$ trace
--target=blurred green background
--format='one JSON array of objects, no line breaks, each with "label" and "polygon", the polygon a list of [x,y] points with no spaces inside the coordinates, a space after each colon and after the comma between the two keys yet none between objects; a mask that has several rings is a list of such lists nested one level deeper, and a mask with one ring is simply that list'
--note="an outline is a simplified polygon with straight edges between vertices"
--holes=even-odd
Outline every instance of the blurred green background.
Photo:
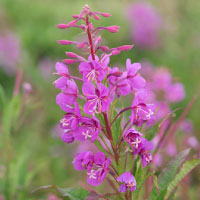
[{"label": "blurred green background", "polygon": [[[72,20],[71,14],[79,14],[84,4],[89,4],[93,11],[107,12],[112,14],[111,18],[102,18],[101,21],[96,23],[106,26],[113,25],[120,25],[120,33],[114,34],[102,32],[104,39],[109,47],[114,47],[126,44],[131,44],[130,29],[126,14],[128,6],[136,1],[124,0],[90,0],[86,1],[80,0],[33,0],[0,0],[0,32],[12,32],[18,36],[21,44],[21,55],[17,67],[23,69],[23,80],[32,84],[32,92],[26,95],[26,102],[24,106],[22,103],[24,97],[22,94],[11,100],[15,79],[15,73],[12,75],[7,75],[4,70],[0,67],[0,83],[5,92],[6,99],[5,108],[1,108],[1,132],[6,131],[7,136],[1,139],[0,162],[3,174],[0,178],[0,194],[4,194],[5,199],[46,199],[45,193],[30,194],[33,189],[42,185],[56,184],[62,187],[67,187],[76,185],[81,172],[71,173],[74,171],[71,162],[76,151],[75,145],[65,145],[56,134],[56,130],[55,126],[59,121],[62,116],[62,112],[55,102],[55,97],[58,92],[51,83],[57,78],[52,75],[49,76],[47,71],[42,72],[42,64],[49,63],[50,68],[48,70],[52,73],[55,62],[60,60],[65,57],[64,51],[75,51],[71,46],[61,46],[55,41],[60,39],[75,40],[79,35],[79,30],[58,30],[55,24],[66,23]],[[135,47],[129,52],[125,52],[111,59],[112,65],[119,64],[125,66],[126,58],[131,58],[133,62],[138,62],[143,59],[147,60],[157,67],[163,66],[169,68],[172,74],[178,80],[184,84],[186,92],[186,97],[181,103],[174,105],[174,108],[179,107],[185,107],[192,97],[200,92],[200,81],[199,77],[200,71],[200,50],[200,1],[192,0],[170,0],[160,1],[152,0],[150,1],[160,14],[162,18],[163,27],[162,34],[162,45],[159,49],[148,50],[140,49]],[[198,99],[189,114],[189,118],[193,121],[196,136],[200,139],[199,113],[200,103]],[[78,67],[73,65],[73,71],[77,71]],[[6,113],[6,117],[2,115],[2,111]]]}]

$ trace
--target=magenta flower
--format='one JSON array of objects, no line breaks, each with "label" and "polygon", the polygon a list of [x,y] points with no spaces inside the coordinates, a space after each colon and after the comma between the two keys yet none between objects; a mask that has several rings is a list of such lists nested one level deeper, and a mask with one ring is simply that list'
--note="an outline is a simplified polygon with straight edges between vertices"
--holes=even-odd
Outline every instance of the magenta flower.
[{"label": "magenta flower", "polygon": [[90,151],[86,152],[83,152],[76,155],[74,160],[73,163],[75,169],[78,170],[84,170],[89,168],[90,169],[94,162],[94,156],[92,152]]},{"label": "magenta flower", "polygon": [[156,90],[165,90],[163,91],[167,90],[167,89],[171,83],[172,78],[171,75],[168,70],[164,69],[165,68],[161,68],[156,70],[155,70],[154,74],[152,78],[153,82],[152,83],[152,88],[154,88]]},{"label": "magenta flower", "polygon": [[52,59],[47,57],[45,57],[41,59],[38,65],[40,72],[41,70],[41,76],[42,74],[43,78],[47,80],[50,79],[52,74],[53,70],[54,63]]},{"label": "magenta flower", "polygon": [[124,136],[124,140],[129,144],[132,149],[134,154],[139,152],[143,146],[144,140],[142,137],[142,134],[137,131],[134,129],[130,129],[127,131],[126,132]]},{"label": "magenta flower", "polygon": [[57,95],[56,98],[56,103],[61,107],[63,111],[67,112],[68,110],[68,105],[71,105],[75,103],[76,101],[76,99],[79,93],[78,90],[78,88],[74,80],[67,80],[67,84],[66,85],[62,90],[62,92]]},{"label": "magenta flower", "polygon": [[129,59],[127,59],[126,63],[127,73],[126,71],[127,79],[128,80],[130,85],[131,85],[132,89],[140,89],[145,87],[146,81],[140,76],[141,75],[137,73],[140,68],[141,68],[141,64],[139,63],[135,63],[131,64],[131,60]]},{"label": "magenta flower", "polygon": [[[18,64],[20,63],[22,51],[21,53],[21,47],[19,39],[17,36],[10,32],[6,32],[5,36],[1,34],[0,37],[0,67],[2,67],[6,74],[10,75],[14,75],[16,73]],[[2,28],[1,30],[3,31]]]},{"label": "magenta flower", "polygon": [[117,179],[117,181],[122,182],[122,184],[120,186],[119,191],[122,192],[126,192],[128,188],[131,191],[135,191],[136,189],[136,181],[134,176],[129,172],[124,172],[124,173],[120,175]]},{"label": "magenta flower", "polygon": [[145,140],[143,146],[143,147],[139,153],[139,156],[140,154],[142,160],[142,164],[143,168],[147,166],[151,161],[152,163],[152,156],[150,152],[148,151],[152,151],[154,147],[153,143],[147,140]]},{"label": "magenta flower", "polygon": [[61,137],[62,141],[66,143],[72,143],[74,140],[73,131],[69,129],[64,129],[64,131]]},{"label": "magenta flower", "polygon": [[[111,88],[112,91],[114,89],[115,92],[118,97],[122,96],[120,95],[124,96],[128,95],[131,91],[131,88],[129,84],[128,85],[128,80],[126,78],[125,73],[120,72],[118,68],[116,67],[115,67],[110,70],[110,71],[107,79],[109,84]],[[112,93],[111,95],[113,95]]]},{"label": "magenta flower", "polygon": [[64,116],[65,117],[60,120],[60,124],[61,128],[66,129],[70,129],[74,130],[78,128],[79,123],[81,115],[80,113],[80,109],[78,103],[75,102],[74,106],[67,105],[65,110],[66,112]]},{"label": "magenta flower", "polygon": [[83,94],[86,96],[87,100],[87,101],[84,107],[84,111],[89,115],[94,115],[95,113],[99,113],[107,111],[109,107],[110,102],[110,98],[108,96],[108,90],[103,84],[99,83],[97,84],[97,88],[91,83],[87,82],[89,83],[84,83],[83,86],[82,91],[83,89]]},{"label": "magenta flower", "polygon": [[83,80],[86,81],[95,81],[96,83],[101,81],[105,78],[106,74],[99,63],[100,62],[94,61],[90,62],[81,62],[79,66],[80,73],[83,74]]},{"label": "magenta flower", "polygon": [[151,4],[142,2],[142,3],[138,2],[133,4],[129,6],[128,13],[128,19],[130,23],[129,24],[131,28],[132,34],[132,39],[135,45],[141,48],[152,49],[158,47],[160,44],[160,32],[162,27],[161,24],[161,17],[153,7]]},{"label": "magenta flower", "polygon": [[152,123],[154,121],[155,117],[155,113],[156,109],[154,105],[152,104],[146,104],[147,94],[148,93],[144,90],[140,90],[135,93],[135,97],[132,104],[133,109],[131,119],[133,124],[140,126],[144,123],[148,121],[150,123]]},{"label": "magenta flower", "polygon": [[94,117],[92,119],[87,117],[82,117],[80,120],[80,124],[81,124],[77,130],[75,131],[74,136],[76,140],[82,141],[90,139],[91,141],[92,142],[98,138],[99,133],[101,129],[101,127],[99,121],[99,120]]},{"label": "magenta flower", "polygon": [[[85,170],[87,177],[87,182],[92,186],[99,186],[108,174],[114,178],[110,181],[122,182],[119,188],[120,192],[126,192],[126,199],[131,195],[131,191],[136,190],[136,181],[133,175],[129,172],[125,172],[119,176],[124,165],[120,166],[121,159],[126,154],[125,168],[131,169],[135,164],[135,156],[141,157],[143,168],[152,161],[152,156],[150,152],[153,148],[153,143],[147,140],[139,131],[145,130],[145,125],[151,125],[155,120],[156,107],[161,101],[156,101],[156,106],[148,102],[156,100],[156,95],[152,89],[152,85],[148,83],[146,87],[146,82],[139,73],[141,67],[140,63],[132,63],[128,58],[126,62],[126,71],[120,71],[117,67],[111,68],[110,63],[110,57],[120,54],[123,51],[129,51],[134,45],[125,45],[112,48],[100,44],[102,39],[99,33],[104,30],[114,33],[119,30],[119,26],[94,27],[89,19],[100,20],[100,16],[109,17],[107,13],[92,12],[87,4],[79,15],[73,15],[73,20],[66,24],[59,24],[56,26],[60,29],[78,28],[87,34],[87,38],[81,39],[81,42],[65,40],[59,40],[58,42],[63,45],[74,45],[79,48],[88,53],[89,57],[85,58],[73,52],[65,52],[67,59],[64,59],[62,63],[56,63],[56,69],[57,73],[60,77],[55,82],[55,87],[61,90],[61,93],[57,95],[56,102],[66,113],[60,122],[60,127],[63,129],[62,140],[67,143],[71,143],[75,140],[81,141],[81,145],[95,145],[104,152],[93,153],[87,149],[76,155],[73,161],[74,168],[77,170]],[[182,87],[171,83],[171,76],[165,73],[163,79],[159,77],[153,81],[161,82],[161,86],[156,87],[157,92],[163,89],[166,98],[170,101],[177,101],[182,98],[184,92],[180,93]],[[132,94],[134,98],[131,106],[126,107],[119,111],[116,107],[116,102],[115,97],[126,96]],[[69,75],[68,67],[64,64],[78,64],[80,73],[82,77],[78,77]],[[74,80],[78,80],[82,89],[81,95]],[[169,89],[178,94],[169,94]],[[131,116],[127,117],[127,112],[131,112]],[[160,131],[164,130],[162,125]],[[132,155],[130,158],[128,154]]]},{"label": "magenta flower", "polygon": [[57,79],[54,83],[56,88],[63,90],[64,90],[67,84],[67,82],[69,78],[69,74],[68,69],[66,65],[60,62],[57,62],[55,66],[56,70],[58,75],[61,76],[61,77]]},{"label": "magenta flower", "polygon": [[191,120],[187,119],[186,119],[182,121],[180,125],[180,130],[184,132],[184,133],[188,133],[188,134],[193,132],[193,124]]},{"label": "magenta flower", "polygon": [[107,159],[104,153],[102,152],[97,152],[94,156],[94,163],[90,170],[89,168],[87,172],[88,177],[87,178],[88,185],[89,184],[93,186],[98,186],[105,178],[107,174],[110,170],[109,171],[109,166],[111,163],[111,159]]},{"label": "magenta flower", "polygon": [[184,99],[185,97],[185,92],[183,84],[179,83],[175,83],[175,84],[170,85],[168,89],[168,92],[166,97],[169,102],[178,102]]}]

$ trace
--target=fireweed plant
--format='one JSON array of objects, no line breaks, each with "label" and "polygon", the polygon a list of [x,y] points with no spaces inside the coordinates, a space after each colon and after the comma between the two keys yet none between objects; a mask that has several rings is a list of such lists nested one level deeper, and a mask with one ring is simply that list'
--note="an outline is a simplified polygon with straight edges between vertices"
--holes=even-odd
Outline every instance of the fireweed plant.
[{"label": "fireweed plant", "polygon": [[[133,63],[128,58],[126,62],[126,71],[122,71],[117,67],[110,68],[110,57],[120,54],[123,51],[129,51],[134,45],[126,45],[113,48],[100,44],[102,37],[98,34],[103,30],[113,33],[119,32],[119,26],[110,26],[106,27],[102,26],[94,28],[91,19],[100,20],[100,17],[111,17],[109,13],[94,12],[86,5],[79,15],[73,15],[74,20],[66,24],[57,24],[58,29],[66,29],[74,27],[78,28],[84,32],[89,40],[82,42],[63,40],[57,42],[63,45],[74,45],[88,54],[87,58],[81,56],[73,52],[65,52],[68,58],[56,63],[56,73],[59,77],[54,83],[56,88],[62,90],[56,97],[56,102],[61,108],[65,112],[64,116],[60,121],[60,125],[63,130],[62,139],[65,143],[71,143],[76,140],[82,142],[89,141],[97,146],[100,151],[94,153],[91,151],[78,153],[73,160],[73,165],[76,170],[82,170],[87,176],[87,181],[90,186],[99,186],[106,178],[116,193],[108,193],[109,199],[113,195],[118,195],[119,198],[132,199],[137,186],[137,177],[145,169],[148,177],[152,175],[152,171],[148,166],[152,161],[152,156],[151,152],[154,148],[153,143],[142,133],[145,126],[153,126],[156,117],[157,107],[152,103],[147,103],[147,92],[145,89],[146,80],[138,73],[141,67],[140,63]],[[118,111],[116,106],[121,97],[129,95],[132,95],[132,105],[122,108]],[[73,76],[69,73],[67,65],[78,64],[80,77]],[[82,86],[80,91],[77,85],[77,81]],[[128,112],[130,116],[125,116]],[[104,196],[98,195],[99,198]],[[140,182],[140,188],[142,183]]]}]

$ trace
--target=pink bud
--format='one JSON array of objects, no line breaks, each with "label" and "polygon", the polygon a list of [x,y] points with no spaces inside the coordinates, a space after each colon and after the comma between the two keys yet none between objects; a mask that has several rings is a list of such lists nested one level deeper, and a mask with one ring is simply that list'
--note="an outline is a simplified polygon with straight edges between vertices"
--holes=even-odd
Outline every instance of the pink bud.
[{"label": "pink bud", "polygon": [[73,15],[71,16],[75,19],[79,18],[79,15]]},{"label": "pink bud", "polygon": [[71,58],[77,58],[80,57],[76,54],[72,52],[65,52],[66,55]]},{"label": "pink bud", "polygon": [[112,73],[110,73],[107,77],[107,78],[111,76],[113,76],[120,77],[123,73],[119,71],[116,72]]},{"label": "pink bud", "polygon": [[110,27],[105,27],[105,29],[112,33],[114,33],[118,32],[120,27],[118,26],[108,26]]},{"label": "pink bud", "polygon": [[92,24],[90,22],[89,26],[90,30],[93,30],[94,28]]},{"label": "pink bud", "polygon": [[64,29],[69,28],[69,25],[65,24],[59,24],[55,26],[60,29]]},{"label": "pink bud", "polygon": [[99,13],[101,16],[106,17],[110,17],[112,15],[108,13]]},{"label": "pink bud", "polygon": [[125,45],[117,47],[118,50],[121,51],[128,51],[133,48],[134,45]]},{"label": "pink bud", "polygon": [[81,28],[82,30],[86,30],[84,29],[86,28],[84,24],[82,24],[78,27]]},{"label": "pink bud", "polygon": [[80,43],[76,46],[79,48],[84,48],[85,44],[86,46],[85,42],[81,43]]},{"label": "pink bud", "polygon": [[69,26],[73,26],[76,25],[77,20],[75,20],[68,23]]},{"label": "pink bud", "polygon": [[73,42],[68,40],[58,40],[57,42],[63,45],[68,45],[73,44]]},{"label": "pink bud", "polygon": [[73,64],[78,61],[70,59],[69,59],[65,59],[61,61],[66,64]]},{"label": "pink bud", "polygon": [[110,49],[106,46],[102,46],[98,47],[103,51],[106,52]]},{"label": "pink bud", "polygon": [[24,82],[23,85],[23,91],[26,93],[31,93],[32,91],[32,85],[30,83],[26,82]]},{"label": "pink bud", "polygon": [[93,15],[94,19],[96,20],[100,20],[100,17],[94,14]]},{"label": "pink bud", "polygon": [[110,54],[112,55],[116,55],[120,54],[120,51],[119,50],[115,50]]}]

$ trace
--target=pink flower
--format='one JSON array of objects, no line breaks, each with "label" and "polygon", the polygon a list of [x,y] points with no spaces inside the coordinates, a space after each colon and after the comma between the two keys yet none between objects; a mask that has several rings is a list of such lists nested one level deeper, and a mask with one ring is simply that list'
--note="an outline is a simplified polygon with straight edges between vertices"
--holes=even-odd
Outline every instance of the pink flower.
[{"label": "pink flower", "polygon": [[75,103],[79,92],[78,93],[78,88],[75,82],[73,81],[75,80],[67,80],[66,86],[63,88],[62,89],[63,91],[56,96],[56,103],[61,107],[63,111],[67,112],[68,110],[68,105],[71,105]]},{"label": "pink flower", "polygon": [[95,81],[96,83],[101,81],[105,78],[106,74],[99,63],[100,62],[94,61],[90,62],[81,62],[79,66],[80,73],[83,74],[83,80],[86,81]]},{"label": "pink flower", "polygon": [[66,112],[64,116],[65,117],[60,120],[60,124],[61,128],[65,129],[69,129],[74,130],[78,128],[81,116],[80,111],[80,107],[79,109],[78,103],[75,102],[74,106],[69,106],[71,105],[66,106],[65,110]]},{"label": "pink flower", "polygon": [[[128,80],[126,78],[125,74],[119,71],[120,70],[116,67],[115,67],[110,70],[110,71],[107,79],[109,84],[111,88],[111,90],[115,89],[114,90],[118,97],[122,96],[120,95],[124,96],[128,95],[131,91],[131,88],[129,84],[128,85]],[[111,95],[113,95],[112,93]]]},{"label": "pink flower", "polygon": [[184,99],[185,97],[185,92],[183,84],[179,83],[175,83],[175,84],[170,85],[168,89],[168,92],[166,97],[168,101],[173,102],[178,102]]},{"label": "pink flower", "polygon": [[129,172],[124,172],[124,173],[120,175],[117,179],[117,181],[122,182],[122,184],[120,186],[119,191],[122,192],[126,192],[128,188],[131,191],[135,191],[136,189],[136,181],[134,176]]},{"label": "pink flower", "polygon": [[80,125],[76,131],[74,132],[74,136],[76,140],[83,141],[90,139],[91,141],[92,142],[97,139],[98,136],[101,129],[101,127],[99,121],[98,119],[97,121],[97,119],[93,117],[92,119],[87,117],[82,117],[80,120]]},{"label": "pink flower", "polygon": [[81,153],[76,155],[76,156],[73,162],[74,166],[76,170],[82,170],[86,169],[87,171],[87,176],[88,174],[87,181],[89,185],[95,186],[99,185],[105,178],[107,174],[109,171],[109,166],[111,162],[111,160],[106,158],[105,154],[102,152],[98,152],[94,154],[91,152],[83,152]]},{"label": "pink flower", "polygon": [[86,104],[84,106],[84,111],[89,115],[94,115],[95,113],[99,113],[104,112],[108,110],[110,104],[110,100],[108,96],[108,90],[103,84],[99,83],[97,84],[97,88],[95,88],[93,84],[88,82],[83,84],[83,94],[86,96],[87,100]]},{"label": "pink flower", "polygon": [[107,159],[104,153],[102,152],[97,152],[94,156],[94,163],[90,170],[89,168],[87,171],[87,176],[88,174],[87,180],[88,184],[92,185],[93,186],[97,186],[102,183],[102,182],[106,177],[107,173],[110,171],[109,166],[111,163],[111,159]]},{"label": "pink flower", "polygon": [[152,156],[150,152],[148,151],[152,151],[154,147],[153,143],[147,140],[145,140],[144,143],[143,147],[139,153],[140,156],[142,160],[142,164],[143,168],[147,166],[151,161],[152,163]]},{"label": "pink flower", "polygon": [[138,90],[135,94],[135,96],[132,105],[133,109],[131,119],[133,124],[140,126],[144,123],[148,121],[148,123],[153,123],[155,119],[155,115],[156,107],[152,104],[146,104],[147,98],[147,91],[145,90]]},{"label": "pink flower", "polygon": [[131,64],[131,60],[129,59],[128,58],[126,62],[127,74],[127,78],[129,82],[130,86],[131,84],[132,89],[139,89],[144,88],[144,87],[146,83],[144,79],[137,73],[140,68],[141,68],[141,64],[139,63],[135,63]]},{"label": "pink flower", "polygon": [[132,35],[132,39],[135,45],[141,48],[152,49],[158,47],[160,44],[160,32],[162,27],[161,24],[161,17],[153,7],[150,3],[141,2],[137,2],[129,6],[128,11],[128,16],[129,24],[131,28]]},{"label": "pink flower", "polygon": [[142,139],[142,134],[138,132],[139,131],[133,129],[129,129],[128,132],[127,130],[124,136],[124,140],[128,143],[132,150],[135,155],[137,153],[140,152],[141,148],[143,147],[144,139],[143,137]]}]

